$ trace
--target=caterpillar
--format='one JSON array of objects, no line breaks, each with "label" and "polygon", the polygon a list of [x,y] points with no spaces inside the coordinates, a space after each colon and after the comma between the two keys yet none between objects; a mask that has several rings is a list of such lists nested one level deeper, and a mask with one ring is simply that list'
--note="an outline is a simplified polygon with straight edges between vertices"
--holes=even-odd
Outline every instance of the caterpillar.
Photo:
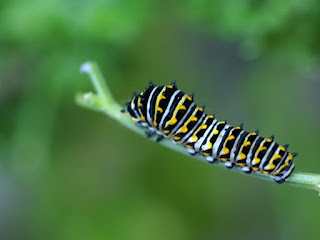
[{"label": "caterpillar", "polygon": [[149,86],[143,91],[138,94],[134,92],[134,96],[126,104],[126,108],[121,112],[130,114],[133,122],[142,127],[146,127],[146,134],[149,137],[156,133],[158,142],[164,137],[171,138],[174,143],[184,145],[192,155],[199,154],[205,157],[208,162],[212,163],[223,162],[227,168],[240,167],[246,173],[260,172],[271,177],[276,182],[280,184],[288,180],[294,169],[293,158],[298,154],[288,152],[288,145],[280,145],[274,141],[274,136],[267,138],[259,136],[259,129],[254,132],[250,132],[243,130],[243,123],[239,126],[235,127],[228,125],[226,121],[218,121],[213,114],[206,114],[204,111],[205,106],[201,107],[197,106],[194,101],[194,94],[188,95],[178,89],[174,81],[171,85],[163,86],[154,85],[150,80]]}]

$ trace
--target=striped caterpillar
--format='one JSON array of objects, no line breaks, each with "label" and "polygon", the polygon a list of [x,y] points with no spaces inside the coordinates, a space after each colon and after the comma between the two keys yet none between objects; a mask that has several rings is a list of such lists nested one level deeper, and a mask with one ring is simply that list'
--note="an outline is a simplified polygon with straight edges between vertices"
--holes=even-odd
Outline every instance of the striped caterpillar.
[{"label": "striped caterpillar", "polygon": [[156,133],[158,134],[157,141],[160,141],[163,137],[170,138],[177,144],[182,144],[192,155],[197,154],[203,155],[209,163],[223,162],[227,168],[240,167],[245,173],[260,172],[271,177],[278,183],[282,183],[288,180],[294,169],[293,159],[298,153],[291,153],[287,151],[288,145],[280,145],[274,141],[274,135],[267,139],[258,135],[258,130],[254,132],[248,132],[243,129],[242,125],[235,127],[227,124],[226,121],[218,121],[215,116],[204,112],[204,107],[200,107],[195,104],[193,100],[193,93],[189,96],[177,88],[174,81],[171,85],[163,86],[156,86],[150,81],[149,85],[145,90],[138,94],[134,94],[130,101],[126,103],[126,108],[121,112],[128,112],[131,116],[133,121],[143,127],[147,127],[146,134],[150,136]]}]

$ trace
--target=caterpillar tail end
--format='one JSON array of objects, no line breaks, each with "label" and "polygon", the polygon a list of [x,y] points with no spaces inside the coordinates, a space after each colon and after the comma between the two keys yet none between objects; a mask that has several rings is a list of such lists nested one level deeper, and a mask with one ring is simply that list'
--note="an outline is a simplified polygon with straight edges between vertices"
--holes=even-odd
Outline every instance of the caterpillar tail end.
[{"label": "caterpillar tail end", "polygon": [[285,182],[289,179],[293,172],[295,168],[295,166],[292,162],[292,164],[288,170],[283,174],[285,175],[280,176],[276,176],[272,179],[274,179],[276,183],[281,184]]}]

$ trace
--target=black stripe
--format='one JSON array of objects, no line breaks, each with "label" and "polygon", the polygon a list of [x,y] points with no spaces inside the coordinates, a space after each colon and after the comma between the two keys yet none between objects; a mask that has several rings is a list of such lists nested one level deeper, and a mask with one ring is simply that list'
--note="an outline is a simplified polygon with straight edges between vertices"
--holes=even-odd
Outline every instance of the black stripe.
[{"label": "black stripe", "polygon": [[[211,142],[212,146],[213,147],[217,139],[220,134],[222,129],[225,127],[226,123],[227,122],[219,122],[218,120],[217,125],[218,126],[214,126],[214,128],[212,130],[213,132],[215,127],[218,132],[218,134],[212,136],[209,141]],[[214,154],[217,156],[217,153]]]},{"label": "black stripe", "polygon": [[[200,111],[198,110],[195,115],[198,119],[197,121],[192,121],[187,124],[188,131],[185,133],[179,133],[177,136],[181,137],[181,139],[184,139],[183,142],[180,142],[180,140],[177,142],[184,143],[185,143],[191,135],[193,135],[196,130],[202,124],[206,118],[206,113],[205,115],[204,111]],[[188,136],[187,137],[187,138],[184,137]],[[199,115],[200,114],[202,115]]]},{"label": "black stripe", "polygon": [[[200,129],[196,134],[196,136],[198,140],[195,142],[191,142],[193,143],[186,141],[187,145],[192,146],[192,148],[194,148],[194,144],[199,140],[210,126],[214,120],[214,118],[208,118],[207,119],[208,115],[204,120],[202,124],[197,127],[194,132],[196,132],[199,128],[203,126],[204,123],[205,125],[206,123],[207,127],[206,129]],[[188,140],[190,138],[189,136]],[[194,135],[193,133],[192,135]]]},{"label": "black stripe", "polygon": [[[278,175],[274,175],[277,176],[281,177],[286,173],[287,173],[291,166],[292,166],[293,162],[292,160],[291,160],[288,166],[287,166],[283,169],[282,170]],[[291,174],[290,172],[289,177]]]},{"label": "black stripe", "polygon": [[177,123],[168,126],[163,129],[164,130],[170,130],[170,133],[167,134],[174,134],[173,132],[171,133],[171,131],[177,127],[177,131],[181,126],[183,126],[185,122],[189,119],[196,108],[197,107],[195,103],[191,108],[191,104],[194,103],[186,98],[182,104],[182,105],[186,107],[186,110],[178,110],[176,117],[177,121]]},{"label": "black stripe", "polygon": [[274,154],[276,150],[279,146],[278,144],[274,142],[275,143],[268,155],[265,161],[262,166],[262,169],[260,170],[264,170],[264,167],[269,163],[271,158]]},{"label": "black stripe", "polygon": [[137,95],[137,97],[136,95],[134,99],[135,109],[133,109],[137,116],[138,115],[140,117],[141,117],[139,112],[138,109],[138,103],[139,95]]},{"label": "black stripe", "polygon": [[248,135],[246,139],[248,139],[245,141],[249,141],[251,144],[251,145],[243,147],[242,148],[242,153],[246,155],[246,159],[240,160],[236,162],[240,163],[245,163],[247,162],[247,158],[248,154],[249,153],[251,148],[252,148],[253,144],[252,144],[258,136],[256,135],[250,135],[250,136]]},{"label": "black stripe", "polygon": [[[267,138],[265,138],[263,143],[262,147],[266,147],[266,149],[265,150],[261,150],[257,155],[258,158],[261,159],[261,162],[259,163],[258,164],[259,169],[261,170],[262,165],[264,156],[265,156],[273,143],[272,141],[270,142],[266,141]],[[256,166],[255,164],[254,166]]]},{"label": "black stripe", "polygon": [[232,129],[230,134],[229,132],[229,136],[233,135],[234,137],[234,139],[232,140],[227,141],[226,145],[224,146],[230,150],[230,152],[226,155],[225,156],[225,157],[230,158],[232,148],[233,148],[236,141],[236,140],[241,132],[243,130],[240,128],[236,128],[238,129],[233,128],[233,131]]},{"label": "black stripe", "polygon": [[288,156],[289,152],[287,151],[286,151],[282,158],[275,168],[271,173],[271,174],[277,171],[283,164],[285,160]]},{"label": "black stripe", "polygon": [[240,133],[239,140],[237,143],[236,148],[234,152],[235,153],[234,155],[234,159],[232,159],[235,163],[236,161],[236,159],[238,155],[242,145],[246,137],[249,133],[250,132],[244,131],[243,132],[241,135]]},{"label": "black stripe", "polygon": [[[215,127],[219,122],[220,121],[216,121],[213,125],[211,129],[211,132],[208,133],[205,138],[202,142],[202,143],[199,148],[200,152],[201,151],[202,145],[206,143],[208,138]],[[212,120],[210,124],[207,124],[208,128],[207,126],[207,129],[204,129],[204,131],[200,136],[199,134],[198,141],[206,131],[207,130],[210,128],[214,120],[214,118],[210,119]],[[209,153],[211,156],[212,152],[213,144],[211,148],[204,151],[203,152]],[[200,130],[199,132],[201,132]]]},{"label": "black stripe", "polygon": [[226,139],[229,135],[229,133],[233,128],[231,125],[225,132],[224,136],[223,136],[219,146],[217,150],[217,155],[220,159],[221,155],[220,157],[220,152],[223,146]]},{"label": "black stripe", "polygon": [[[178,90],[176,91],[180,91],[175,97],[175,99],[174,99],[169,112],[167,116],[165,118],[163,122],[163,125],[158,127],[161,127],[161,129],[165,129],[164,128],[168,120],[169,121],[172,117],[173,113],[177,106],[177,105],[181,99],[184,95],[184,93],[182,91]],[[172,96],[171,96],[168,103],[168,105],[170,101],[173,96]],[[173,95],[175,93],[171,94]],[[161,120],[160,123],[162,120],[161,118]]]},{"label": "black stripe", "polygon": [[[290,172],[285,178],[286,181],[289,177],[290,177],[293,172],[295,168],[295,165]],[[291,162],[288,167],[289,167],[287,171],[285,172],[289,171],[293,163],[292,160]]]},{"label": "black stripe", "polygon": [[256,153],[256,152],[259,147],[261,143],[264,139],[263,137],[258,136],[258,139],[253,147],[251,158],[249,161],[250,161],[250,165],[252,165],[252,162]]},{"label": "black stripe", "polygon": [[131,104],[132,100],[131,101],[127,103],[127,109],[131,117],[136,118],[136,115],[134,109],[131,108]]},{"label": "black stripe", "polygon": [[159,130],[159,125],[165,112],[166,111],[170,100],[173,94],[177,89],[175,87],[173,88],[169,88],[166,86],[165,86],[166,88],[164,92],[161,94],[166,98],[161,100],[160,100],[158,108],[159,107],[164,110],[163,111],[162,113],[157,113],[156,120],[157,124],[156,129]]},{"label": "black stripe", "polygon": [[161,86],[157,88],[151,97],[152,97],[150,103],[150,110],[149,108],[151,119],[151,126],[153,126],[154,117],[155,109],[155,105],[156,101],[159,96],[159,94],[163,88],[163,86]]},{"label": "black stripe", "polygon": [[[206,131],[210,128],[212,124],[215,119],[213,118],[209,118],[211,119],[207,119],[207,120],[204,124],[208,125],[207,126],[207,128],[206,129],[202,129],[198,131],[196,135],[198,139],[200,139]],[[214,127],[218,122],[217,120],[214,124],[213,128],[211,129],[215,128]],[[208,137],[210,134],[209,132]],[[202,124],[201,125],[202,127]]]},{"label": "black stripe", "polygon": [[[189,110],[189,112],[183,121],[182,120],[181,118],[179,121],[177,117],[177,121],[178,120],[177,124],[173,125],[169,125],[169,126],[163,129],[164,130],[169,130],[171,131],[167,134],[165,135],[171,134],[175,134],[175,132],[179,130],[191,116],[195,110],[197,106],[194,104],[191,108],[191,110],[187,109],[187,113]],[[174,132],[170,132],[175,128],[177,127],[177,130]]]},{"label": "black stripe", "polygon": [[148,100],[152,91],[153,90],[155,86],[154,87],[150,87],[145,90],[142,97],[141,98],[142,107],[141,112],[142,110],[143,115],[146,119],[146,123],[147,121],[147,106]]}]

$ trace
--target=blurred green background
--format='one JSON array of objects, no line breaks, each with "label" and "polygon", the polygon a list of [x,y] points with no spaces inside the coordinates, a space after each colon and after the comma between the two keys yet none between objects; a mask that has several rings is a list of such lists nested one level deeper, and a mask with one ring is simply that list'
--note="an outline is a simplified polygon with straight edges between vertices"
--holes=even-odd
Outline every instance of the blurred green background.
[{"label": "blurred green background", "polygon": [[276,135],[276,140],[282,144],[290,143],[290,150],[300,153],[296,160],[296,170],[320,173],[319,149],[320,89],[320,3],[315,0],[300,1],[208,0],[167,1],[83,0],[1,0],[0,8],[0,239],[255,239],[320,239],[319,221],[320,217],[319,202],[316,192],[268,182],[212,166],[172,152],[133,133],[103,115],[83,109],[74,104],[74,94],[79,91],[92,91],[92,86],[87,76],[79,73],[80,64],[88,60],[96,61],[101,68],[116,99],[123,104],[131,97],[133,91],[141,91],[151,79],[157,84],[167,84],[175,80],[180,88],[188,93],[194,92],[197,104],[206,104],[208,112],[213,113],[220,119],[235,125],[244,122],[246,130],[254,130],[259,127],[263,136]]}]

